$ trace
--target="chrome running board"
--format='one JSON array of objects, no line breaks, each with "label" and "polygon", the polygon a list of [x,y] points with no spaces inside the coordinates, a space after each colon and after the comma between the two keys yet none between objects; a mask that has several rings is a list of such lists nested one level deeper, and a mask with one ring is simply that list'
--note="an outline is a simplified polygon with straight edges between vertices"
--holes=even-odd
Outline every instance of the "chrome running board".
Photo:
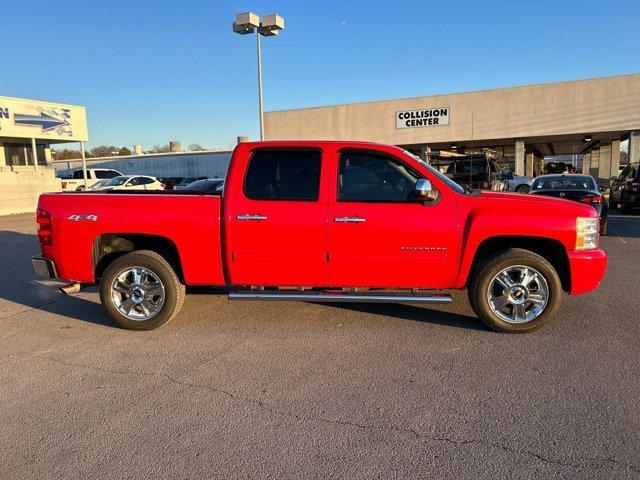
[{"label": "chrome running board", "polygon": [[419,295],[407,294],[375,294],[343,292],[333,292],[315,291],[303,292],[277,291],[251,290],[232,291],[228,295],[229,300],[252,300],[275,301],[295,301],[339,303],[452,303],[451,295],[443,294]]}]

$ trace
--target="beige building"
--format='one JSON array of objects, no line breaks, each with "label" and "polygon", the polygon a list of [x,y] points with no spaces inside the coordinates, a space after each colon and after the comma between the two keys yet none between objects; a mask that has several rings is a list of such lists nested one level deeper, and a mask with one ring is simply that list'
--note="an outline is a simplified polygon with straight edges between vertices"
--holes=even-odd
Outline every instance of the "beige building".
[{"label": "beige building", "polygon": [[398,145],[420,153],[437,150],[462,153],[488,149],[521,176],[541,173],[544,157],[567,155],[596,178],[607,179],[618,172],[621,140],[629,139],[629,152],[631,160],[640,161],[640,74],[628,75],[470,92],[269,112],[265,112],[265,138],[269,140],[308,139],[362,140]]},{"label": "beige building", "polygon": [[39,194],[48,191],[60,190],[60,180],[55,178],[54,170],[51,165],[51,145],[60,143],[88,141],[86,114],[84,107],[42,101],[0,96],[0,215],[34,211]]}]

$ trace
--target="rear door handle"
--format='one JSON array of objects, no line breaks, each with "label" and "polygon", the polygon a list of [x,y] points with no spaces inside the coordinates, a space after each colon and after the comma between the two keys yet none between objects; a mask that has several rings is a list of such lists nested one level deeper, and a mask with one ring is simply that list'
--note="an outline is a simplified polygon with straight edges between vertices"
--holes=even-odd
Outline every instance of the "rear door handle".
[{"label": "rear door handle", "polygon": [[346,223],[361,223],[366,222],[366,218],[356,217],[348,217],[344,216],[346,217],[335,217],[334,220],[335,222]]},{"label": "rear door handle", "polygon": [[263,221],[267,219],[268,217],[263,215],[255,214],[242,214],[244,215],[240,215],[236,216],[237,220],[248,221]]}]

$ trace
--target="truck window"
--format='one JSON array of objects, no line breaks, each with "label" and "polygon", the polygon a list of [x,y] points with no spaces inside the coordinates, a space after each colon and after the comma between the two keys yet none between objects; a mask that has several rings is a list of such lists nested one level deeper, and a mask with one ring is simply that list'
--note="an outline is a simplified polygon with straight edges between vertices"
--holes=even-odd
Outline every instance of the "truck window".
[{"label": "truck window", "polygon": [[458,162],[458,167],[456,173],[475,174],[486,173],[488,168],[487,162],[484,160],[479,161],[474,161]]},{"label": "truck window", "polygon": [[257,200],[291,200],[310,201],[317,200],[319,195],[321,160],[321,151],[317,150],[288,149],[283,150],[256,150],[250,158],[245,179],[244,191],[247,198]]},{"label": "truck window", "polygon": [[[73,173],[73,179],[82,179],[84,178],[83,174],[83,170],[75,170]],[[88,170],[87,173],[87,178],[90,178],[90,174]]]},{"label": "truck window", "polygon": [[341,153],[339,162],[338,183],[338,201],[379,202],[404,202],[411,199],[419,175],[402,162],[394,158],[380,154],[365,152],[346,151]]},{"label": "truck window", "polygon": [[96,178],[99,179],[109,179],[114,178],[121,175],[119,173],[113,170],[95,170],[94,173]]}]

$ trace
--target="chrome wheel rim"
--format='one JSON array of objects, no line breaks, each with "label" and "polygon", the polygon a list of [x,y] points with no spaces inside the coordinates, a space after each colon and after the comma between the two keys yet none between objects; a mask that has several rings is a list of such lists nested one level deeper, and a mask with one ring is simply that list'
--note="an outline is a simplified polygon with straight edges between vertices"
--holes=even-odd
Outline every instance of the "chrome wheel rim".
[{"label": "chrome wheel rim", "polygon": [[549,298],[549,288],[546,280],[540,272],[530,266],[517,265],[505,268],[495,275],[489,284],[487,292],[487,299],[492,312],[502,320],[509,323],[520,324],[530,322],[539,316],[546,308]]},{"label": "chrome wheel rim", "polygon": [[111,285],[111,300],[120,313],[131,320],[140,321],[149,320],[159,313],[164,303],[165,297],[165,288],[159,277],[152,270],[142,267],[135,266],[123,269],[116,275]]}]

